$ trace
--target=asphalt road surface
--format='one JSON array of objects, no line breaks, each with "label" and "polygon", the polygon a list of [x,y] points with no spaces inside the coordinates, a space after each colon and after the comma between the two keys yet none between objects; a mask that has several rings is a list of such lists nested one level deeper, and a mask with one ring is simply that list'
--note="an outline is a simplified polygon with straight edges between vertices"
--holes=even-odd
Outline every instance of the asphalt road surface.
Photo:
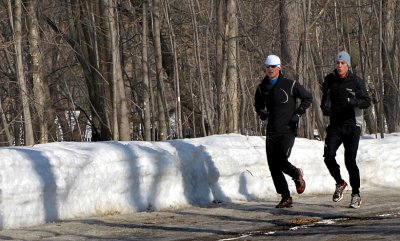
[{"label": "asphalt road surface", "polygon": [[331,195],[294,195],[294,207],[285,209],[278,209],[274,207],[281,199],[277,196],[270,199],[237,203],[215,203],[206,207],[198,207],[183,209],[174,209],[157,212],[145,212],[121,215],[114,215],[62,221],[33,227],[0,231],[0,240],[134,240],[219,240],[223,241],[238,240],[350,240],[400,240],[400,190],[379,189],[374,191],[362,191],[363,205],[358,209],[353,209],[348,207],[350,200],[350,191],[346,190],[343,200],[337,204],[331,201]]}]

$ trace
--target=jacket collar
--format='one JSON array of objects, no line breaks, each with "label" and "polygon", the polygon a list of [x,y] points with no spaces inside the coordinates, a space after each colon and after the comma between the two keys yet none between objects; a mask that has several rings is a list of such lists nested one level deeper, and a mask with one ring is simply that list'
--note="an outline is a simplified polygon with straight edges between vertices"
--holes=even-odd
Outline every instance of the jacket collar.
[{"label": "jacket collar", "polygon": [[[263,84],[270,85],[270,78],[267,76],[266,75],[262,81]],[[280,79],[284,78],[283,77],[283,75],[281,71],[280,72],[278,78],[278,79],[275,85],[278,83],[279,83]]]}]

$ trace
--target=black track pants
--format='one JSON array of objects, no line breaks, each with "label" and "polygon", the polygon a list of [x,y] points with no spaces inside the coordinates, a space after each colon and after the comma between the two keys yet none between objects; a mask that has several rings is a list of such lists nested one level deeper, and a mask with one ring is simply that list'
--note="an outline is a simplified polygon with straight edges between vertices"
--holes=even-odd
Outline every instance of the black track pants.
[{"label": "black track pants", "polygon": [[346,167],[348,171],[353,194],[359,193],[360,185],[360,176],[358,167],[356,162],[356,158],[359,144],[360,134],[361,132],[360,127],[354,126],[341,126],[331,125],[327,127],[327,135],[325,140],[324,155],[324,161],[331,175],[335,180],[337,184],[343,181],[340,171],[340,167],[335,159],[336,153],[340,145],[343,144],[344,148],[344,158]]},{"label": "black track pants", "polygon": [[291,164],[288,160],[295,140],[293,133],[288,133],[286,134],[281,134],[267,135],[266,140],[266,147],[267,159],[272,178],[277,192],[282,195],[290,195],[287,182],[284,175],[285,173],[293,178],[297,175],[297,168]]}]

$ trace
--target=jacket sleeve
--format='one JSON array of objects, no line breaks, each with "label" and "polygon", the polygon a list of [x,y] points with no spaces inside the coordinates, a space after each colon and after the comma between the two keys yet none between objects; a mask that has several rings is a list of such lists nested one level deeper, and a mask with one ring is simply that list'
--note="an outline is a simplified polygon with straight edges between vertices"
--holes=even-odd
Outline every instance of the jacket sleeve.
[{"label": "jacket sleeve", "polygon": [[296,111],[294,112],[299,115],[300,115],[304,114],[306,110],[311,104],[313,100],[312,94],[301,85],[300,83],[296,82],[295,82],[294,86],[293,93],[295,97],[300,99],[301,101]]},{"label": "jacket sleeve", "polygon": [[331,114],[331,107],[330,90],[329,81],[330,75],[327,75],[324,79],[324,81],[322,85],[322,94],[320,107],[324,116],[330,116]]},{"label": "jacket sleeve", "polygon": [[262,113],[266,106],[265,100],[262,92],[261,85],[261,84],[257,86],[255,93],[255,100],[254,104],[255,110],[259,116],[263,114]]},{"label": "jacket sleeve", "polygon": [[369,95],[364,81],[358,78],[357,79],[357,83],[358,89],[356,93],[357,105],[357,107],[361,109],[365,109],[369,107],[371,104],[371,100]]},{"label": "jacket sleeve", "polygon": [[322,92],[321,105],[321,109],[325,109],[323,108],[326,107],[326,104],[328,100],[329,102],[328,98],[329,88],[327,83],[328,81],[326,76],[322,85]]}]

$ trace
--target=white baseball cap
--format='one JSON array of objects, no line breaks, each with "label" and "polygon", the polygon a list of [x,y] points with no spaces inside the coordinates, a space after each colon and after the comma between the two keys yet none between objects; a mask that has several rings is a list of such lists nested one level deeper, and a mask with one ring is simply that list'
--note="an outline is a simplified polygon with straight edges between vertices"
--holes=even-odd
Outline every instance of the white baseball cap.
[{"label": "white baseball cap", "polygon": [[264,63],[265,66],[273,65],[277,65],[279,68],[281,64],[280,58],[278,56],[274,55],[268,55]]}]

